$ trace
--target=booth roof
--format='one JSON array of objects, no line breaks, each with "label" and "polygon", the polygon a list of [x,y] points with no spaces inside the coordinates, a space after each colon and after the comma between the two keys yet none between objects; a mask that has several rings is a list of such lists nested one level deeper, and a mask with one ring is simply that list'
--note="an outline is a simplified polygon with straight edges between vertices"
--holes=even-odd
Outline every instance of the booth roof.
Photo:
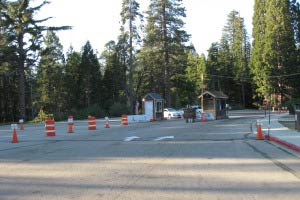
[{"label": "booth roof", "polygon": [[149,93],[145,95],[144,99],[147,100],[163,100],[163,97],[160,95],[156,93]]},{"label": "booth roof", "polygon": [[228,96],[223,93],[224,92],[218,91],[206,91],[204,92],[198,97],[201,98],[206,94],[208,94],[215,98],[222,99],[228,99]]}]

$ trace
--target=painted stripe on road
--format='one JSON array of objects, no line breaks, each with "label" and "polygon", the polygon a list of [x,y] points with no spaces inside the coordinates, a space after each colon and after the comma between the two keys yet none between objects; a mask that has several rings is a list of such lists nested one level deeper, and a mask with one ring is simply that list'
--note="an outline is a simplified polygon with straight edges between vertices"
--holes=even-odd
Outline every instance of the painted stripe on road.
[{"label": "painted stripe on road", "polygon": [[159,137],[153,140],[154,141],[159,141],[167,139],[174,139],[174,136],[162,136],[164,137]]},{"label": "painted stripe on road", "polygon": [[132,137],[127,137],[123,140],[126,142],[134,140],[139,138],[141,137],[134,136],[130,136]]}]

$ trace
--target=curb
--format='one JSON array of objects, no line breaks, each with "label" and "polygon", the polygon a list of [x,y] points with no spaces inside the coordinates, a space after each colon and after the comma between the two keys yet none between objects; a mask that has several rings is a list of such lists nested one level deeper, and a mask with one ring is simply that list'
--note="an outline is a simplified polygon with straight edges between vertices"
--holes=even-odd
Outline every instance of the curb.
[{"label": "curb", "polygon": [[266,140],[268,140],[272,142],[275,142],[288,148],[296,152],[300,152],[300,147],[285,141],[275,137],[271,136],[267,137],[269,138],[266,137]]}]

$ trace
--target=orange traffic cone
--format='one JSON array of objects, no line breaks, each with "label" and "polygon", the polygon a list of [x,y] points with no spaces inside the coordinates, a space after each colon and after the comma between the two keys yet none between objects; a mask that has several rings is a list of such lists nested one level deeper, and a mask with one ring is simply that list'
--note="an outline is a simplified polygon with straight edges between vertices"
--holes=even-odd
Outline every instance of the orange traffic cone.
[{"label": "orange traffic cone", "polygon": [[258,119],[257,122],[257,131],[256,140],[264,140],[264,138],[261,127],[262,124],[261,123]]},{"label": "orange traffic cone", "polygon": [[73,133],[73,123],[74,125],[73,120],[73,116],[68,116],[68,133]]},{"label": "orange traffic cone", "polygon": [[110,128],[109,123],[109,118],[107,117],[105,117],[106,122],[105,123],[105,128]]},{"label": "orange traffic cone", "polygon": [[68,133],[73,133],[73,125],[72,124],[68,124]]},{"label": "orange traffic cone", "polygon": [[121,116],[121,125],[128,125],[128,116],[124,114],[122,115]]},{"label": "orange traffic cone", "polygon": [[207,118],[203,115],[205,114],[201,113],[201,117],[200,121],[202,122],[206,122],[207,120]]},{"label": "orange traffic cone", "polygon": [[13,132],[12,143],[18,143],[18,136],[17,138],[16,128],[14,128]]}]

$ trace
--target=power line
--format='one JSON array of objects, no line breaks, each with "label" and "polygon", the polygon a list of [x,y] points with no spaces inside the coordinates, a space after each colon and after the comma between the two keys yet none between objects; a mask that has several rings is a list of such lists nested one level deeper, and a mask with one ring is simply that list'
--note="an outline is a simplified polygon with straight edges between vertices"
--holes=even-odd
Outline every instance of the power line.
[{"label": "power line", "polygon": [[[222,78],[233,79],[248,80],[253,80],[253,78],[247,77],[241,77],[237,78],[239,77],[227,76],[222,75],[208,74],[203,75],[207,77],[210,76]],[[277,75],[265,76],[270,79],[273,78],[291,77],[295,76],[299,76],[300,74],[300,73],[294,73],[290,74],[281,75]]]}]

